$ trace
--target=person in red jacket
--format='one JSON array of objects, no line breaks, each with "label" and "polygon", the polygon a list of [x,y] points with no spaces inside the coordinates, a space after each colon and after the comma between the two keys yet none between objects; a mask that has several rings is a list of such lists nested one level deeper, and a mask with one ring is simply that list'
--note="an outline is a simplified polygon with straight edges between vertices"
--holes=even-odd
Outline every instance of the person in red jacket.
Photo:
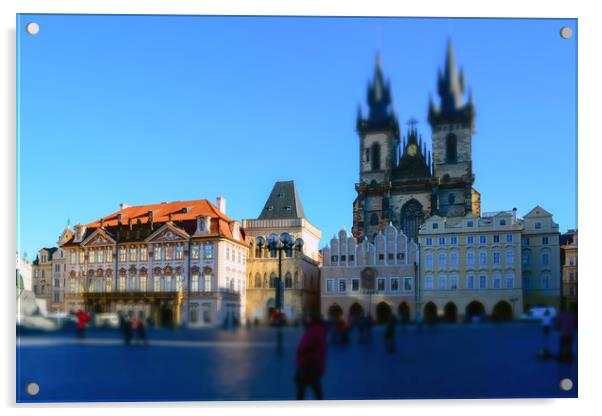
[{"label": "person in red jacket", "polygon": [[85,334],[85,328],[87,324],[91,319],[90,315],[84,311],[79,309],[75,315],[77,319],[77,336],[81,338],[83,338]]},{"label": "person in red jacket", "polygon": [[297,400],[304,400],[306,387],[309,386],[313,390],[315,399],[319,400],[323,399],[323,394],[321,384],[321,378],[325,370],[327,341],[326,338],[326,327],[320,316],[314,312],[297,349],[297,371],[295,376],[295,380],[297,387]]}]

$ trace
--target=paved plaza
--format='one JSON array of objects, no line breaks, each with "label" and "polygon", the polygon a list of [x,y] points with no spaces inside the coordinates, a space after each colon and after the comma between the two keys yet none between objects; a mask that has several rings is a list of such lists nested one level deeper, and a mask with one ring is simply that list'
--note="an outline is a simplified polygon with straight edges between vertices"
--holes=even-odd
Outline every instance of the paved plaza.
[{"label": "paved plaza", "polygon": [[[302,328],[291,327],[283,329],[284,349],[282,358],[276,355],[276,330],[272,328],[259,328],[232,330],[156,330],[149,333],[149,345],[124,345],[117,331],[90,331],[82,341],[69,333],[33,334],[20,337],[17,349],[17,400],[21,402],[76,401],[291,400],[295,399],[295,348],[302,334]],[[398,328],[396,335],[396,352],[386,353],[382,328],[375,327],[371,343],[359,345],[357,334],[353,332],[348,346],[329,346],[326,372],[323,379],[325,399],[402,399],[471,398],[577,397],[577,363],[560,364],[554,360],[542,360],[536,356],[544,341],[539,324],[509,323],[505,324],[472,324],[442,325],[417,331],[415,327]],[[26,395],[26,385],[32,382],[39,384],[39,393],[35,396]],[[559,381],[568,377],[575,383],[570,391],[562,391]],[[557,333],[552,333],[549,345],[553,353],[558,349]]]}]

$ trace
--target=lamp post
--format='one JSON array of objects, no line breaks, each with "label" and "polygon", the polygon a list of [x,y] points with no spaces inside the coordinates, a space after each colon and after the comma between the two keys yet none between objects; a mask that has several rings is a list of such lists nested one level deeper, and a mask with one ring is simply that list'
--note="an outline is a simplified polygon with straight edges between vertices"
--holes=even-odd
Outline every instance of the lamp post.
[{"label": "lamp post", "polygon": [[[267,241],[267,247],[272,258],[278,256],[278,275],[276,279],[275,290],[275,306],[276,312],[275,316],[276,320],[275,322],[278,330],[277,339],[277,347],[278,355],[282,357],[282,326],[283,322],[282,315],[282,311],[284,292],[282,282],[282,252],[287,257],[291,257],[294,250],[301,251],[304,243],[301,238],[294,239],[289,233],[284,232],[279,236],[274,233],[270,234]],[[266,244],[266,241],[264,237],[258,236],[256,240],[257,245],[262,249]]]}]

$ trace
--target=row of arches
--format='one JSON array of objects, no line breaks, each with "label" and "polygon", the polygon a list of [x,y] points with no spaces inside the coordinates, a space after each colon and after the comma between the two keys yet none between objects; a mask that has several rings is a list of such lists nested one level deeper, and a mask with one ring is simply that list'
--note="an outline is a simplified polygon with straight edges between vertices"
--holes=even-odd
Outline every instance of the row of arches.
[{"label": "row of arches", "polygon": [[[460,319],[460,315],[456,304],[450,301],[443,306],[443,314],[440,316],[437,306],[432,302],[426,303],[423,309],[423,315],[425,323],[434,323],[440,321],[448,323],[457,323]],[[508,321],[513,319],[513,309],[509,302],[505,301],[500,301],[494,305],[490,318],[497,322]],[[472,301],[466,306],[463,316],[466,321],[471,321],[475,318],[482,320],[487,318],[484,305],[478,301]],[[393,309],[388,303],[383,301],[377,304],[375,308],[375,318],[378,323],[383,323],[388,322],[393,313]],[[347,314],[351,320],[360,318],[365,316],[365,311],[363,306],[356,301],[350,307]],[[344,318],[345,312],[339,304],[335,303],[329,307],[327,312],[329,320],[335,320]],[[397,312],[397,317],[404,322],[410,322],[410,307],[407,302],[402,302],[398,305]]]},{"label": "row of arches", "polygon": [[[376,305],[375,312],[375,318],[378,323],[387,323],[393,314],[393,308],[386,302],[381,302]],[[347,315],[350,320],[356,320],[365,316],[366,312],[363,306],[359,303],[355,301],[349,308]],[[345,312],[339,304],[335,303],[328,308],[328,320],[337,320],[345,317]],[[407,323],[410,321],[410,307],[407,302],[402,302],[398,305],[397,312],[398,318]]]},{"label": "row of arches", "polygon": [[[458,307],[455,303],[450,301],[443,306],[443,314],[440,316],[436,305],[432,302],[426,303],[423,311],[424,321],[428,323],[433,323],[439,321],[450,323],[456,323],[459,319]],[[490,318],[491,320],[499,322],[513,320],[513,309],[509,302],[505,301],[500,301],[494,305]],[[471,301],[466,307],[464,313],[464,317],[466,321],[471,321],[476,318],[483,320],[487,318],[484,305],[478,301]]]}]

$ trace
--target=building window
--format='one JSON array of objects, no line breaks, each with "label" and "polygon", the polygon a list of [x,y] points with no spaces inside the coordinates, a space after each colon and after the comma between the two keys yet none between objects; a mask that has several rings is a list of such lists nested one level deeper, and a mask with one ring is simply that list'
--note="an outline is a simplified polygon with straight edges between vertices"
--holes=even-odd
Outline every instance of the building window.
[{"label": "building window", "polygon": [[203,246],[204,259],[212,259],[213,257],[213,245],[210,243],[208,243]]},{"label": "building window", "polygon": [[451,290],[455,290],[458,289],[459,280],[458,276],[451,276],[450,281],[450,288]]},{"label": "building window", "polygon": [[228,246],[226,249],[226,259],[229,260],[230,260],[230,250]]},{"label": "building window", "polygon": [[147,291],[147,278],[146,274],[142,274],[140,277],[140,291],[145,292]]},{"label": "building window", "polygon": [[474,289],[474,275],[467,275],[466,278],[466,288],[469,289]]},{"label": "building window", "polygon": [[104,263],[104,250],[101,250],[97,251],[97,257],[98,263]]},{"label": "building window", "polygon": [[167,261],[171,261],[173,258],[173,247],[169,246],[165,247],[165,260]]},{"label": "building window", "polygon": [[346,280],[344,279],[339,279],[338,286],[338,291],[342,293],[346,292]]},{"label": "building window", "polygon": [[326,291],[327,293],[331,293],[334,292],[334,280],[332,279],[326,279]]},{"label": "building window", "polygon": [[487,244],[487,236],[485,235],[480,235],[479,238],[479,244]]},{"label": "building window", "polygon": [[351,285],[352,283],[351,290],[353,292],[358,292],[360,287],[360,279],[356,278],[352,278],[354,279],[351,279]]},{"label": "building window", "polygon": [[107,257],[106,255],[107,262],[113,262],[113,249],[108,249],[107,252]]},{"label": "building window", "polygon": [[202,306],[202,311],[203,321],[206,325],[207,324],[211,323],[211,304],[209,303],[203,303]]},{"label": "building window", "polygon": [[475,262],[474,252],[470,251],[469,250],[466,254],[466,262],[468,266],[474,266]]},{"label": "building window", "polygon": [[285,288],[292,288],[293,286],[293,282],[292,277],[290,273],[291,272],[287,272],[285,276]]},{"label": "building window", "polygon": [[89,263],[91,264],[95,263],[95,251],[91,250],[87,253],[89,253]]},{"label": "building window", "polygon": [[498,243],[500,242],[500,238],[499,234],[495,234],[494,236],[493,234],[493,243]]},{"label": "building window", "polygon": [[541,261],[543,266],[549,266],[549,253],[542,253],[541,257]]},{"label": "building window", "polygon": [[433,260],[433,254],[429,254],[431,253],[427,254],[426,255],[425,257],[426,265],[428,268],[432,268],[434,263]]},{"label": "building window", "polygon": [[547,237],[542,237],[542,245],[548,245],[549,243],[549,238]]},{"label": "building window", "polygon": [[500,227],[501,226],[505,226],[506,225],[506,221],[505,219],[501,219],[499,222]]},{"label": "building window", "polygon": [[447,280],[445,275],[440,275],[438,278],[438,289],[441,290],[445,290],[446,288],[446,286]]},{"label": "building window", "polygon": [[522,262],[523,266],[529,266],[530,264],[530,254],[527,252],[523,252],[522,255]]},{"label": "building window", "polygon": [[212,276],[210,271],[205,271],[204,278],[203,290],[206,292],[211,292],[212,290]]},{"label": "building window", "polygon": [[467,221],[467,226],[468,228],[472,228],[474,224],[473,225],[473,221]]},{"label": "building window", "polygon": [[411,277],[404,277],[403,281],[404,285],[404,291],[412,291],[413,289],[413,278]]},{"label": "building window", "polygon": [[438,242],[440,246],[445,246],[445,237],[439,237]]},{"label": "building window", "polygon": [[428,237],[430,238],[426,238],[426,242],[425,245],[427,246],[431,246],[433,245],[433,241],[432,238]]},{"label": "building window", "polygon": [[119,261],[123,263],[124,262],[126,262],[126,249],[124,248],[120,248],[119,251]]},{"label": "building window", "polygon": [[445,267],[446,263],[446,254],[444,253],[439,253],[438,256],[438,267],[440,268]]},{"label": "building window", "polygon": [[136,248],[130,248],[130,262],[136,262],[137,255],[137,251]]},{"label": "building window", "polygon": [[458,240],[457,236],[452,236],[450,239],[450,244],[452,245],[456,245],[458,244]]},{"label": "building window", "polygon": [[479,289],[486,289],[487,287],[487,276],[485,275],[480,275],[479,278]]},{"label": "building window", "polygon": [[182,246],[176,246],[175,251],[175,259],[177,260],[181,260],[183,259],[184,247]]},{"label": "building window", "polygon": [[506,237],[506,243],[513,243],[513,234],[507,234]]},{"label": "building window", "polygon": [[542,288],[546,290],[548,290],[550,287],[550,281],[549,274],[548,276],[547,274],[542,277]]},{"label": "building window", "polygon": [[432,225],[432,229],[437,229],[439,228],[439,224],[437,223],[433,223]]},{"label": "building window", "polygon": [[161,280],[159,275],[155,275],[153,278],[154,292],[160,292],[161,290]]},{"label": "building window", "polygon": [[399,291],[400,287],[399,286],[399,278],[395,277],[394,277],[390,279],[390,290],[395,292]]},{"label": "building window", "polygon": [[126,279],[125,275],[123,275],[119,277],[119,291],[121,292],[125,292],[126,283]]},{"label": "building window", "polygon": [[377,291],[382,292],[386,290],[386,279],[384,278],[378,278],[377,281]]},{"label": "building window", "polygon": [[496,265],[500,265],[501,263],[501,257],[499,252],[494,252],[493,255],[493,264]]},{"label": "building window", "polygon": [[372,213],[370,217],[370,225],[378,225],[379,223],[378,215],[376,213]]},{"label": "building window", "polygon": [[401,252],[399,253],[397,253],[397,259],[401,261],[405,260],[405,253]]},{"label": "building window", "polygon": [[479,264],[482,266],[487,265],[487,254],[485,251],[481,251],[479,254]]},{"label": "building window", "polygon": [[154,261],[158,262],[161,261],[162,261],[162,248],[159,246],[155,246],[154,249]]},{"label": "building window", "polygon": [[457,137],[453,134],[449,134],[446,138],[446,156],[447,162],[449,162],[453,163],[457,161]]},{"label": "building window", "polygon": [[427,277],[426,276],[425,283],[425,288],[428,290],[433,290],[433,277],[431,276]]},{"label": "building window", "polygon": [[331,258],[331,263],[335,263],[338,262],[338,256],[336,255],[332,255]]},{"label": "building window", "polygon": [[514,287],[514,275],[512,274],[508,274],[506,277],[506,288],[509,289],[513,289]]},{"label": "building window", "polygon": [[450,266],[454,267],[458,267],[459,261],[457,252],[453,252],[451,253],[450,254]]},{"label": "building window", "polygon": [[112,278],[111,277],[107,277],[105,281],[106,285],[106,292],[112,292],[113,284]]},{"label": "building window", "polygon": [[141,262],[145,262],[148,260],[148,256],[147,247],[143,246],[144,247],[140,247],[140,260]]},{"label": "building window", "polygon": [[349,256],[349,262],[353,262],[354,260],[354,256],[355,255],[351,254]]},{"label": "building window", "polygon": [[190,305],[190,321],[191,323],[195,323],[198,322],[198,305],[195,303],[194,303]]},{"label": "building window", "polygon": [[199,260],[200,258],[200,249],[198,244],[194,244],[191,248],[191,259],[194,260]]},{"label": "building window", "polygon": [[380,145],[377,143],[373,143],[371,149],[372,156],[371,165],[372,170],[380,170],[381,166],[380,165]]},{"label": "building window", "polygon": [[540,222],[536,222],[535,225],[535,229],[541,229],[542,225]]},{"label": "building window", "polygon": [[494,274],[493,279],[493,288],[496,289],[501,289],[501,276],[498,274]]},{"label": "building window", "polygon": [[514,251],[512,250],[507,250],[506,253],[506,265],[513,265],[514,263]]},{"label": "building window", "polygon": [[531,288],[531,282],[530,277],[524,276],[522,280],[523,280],[523,289],[528,290]]},{"label": "building window", "polygon": [[522,244],[525,246],[529,246],[530,244],[530,239],[528,237],[524,237],[522,240]]}]

